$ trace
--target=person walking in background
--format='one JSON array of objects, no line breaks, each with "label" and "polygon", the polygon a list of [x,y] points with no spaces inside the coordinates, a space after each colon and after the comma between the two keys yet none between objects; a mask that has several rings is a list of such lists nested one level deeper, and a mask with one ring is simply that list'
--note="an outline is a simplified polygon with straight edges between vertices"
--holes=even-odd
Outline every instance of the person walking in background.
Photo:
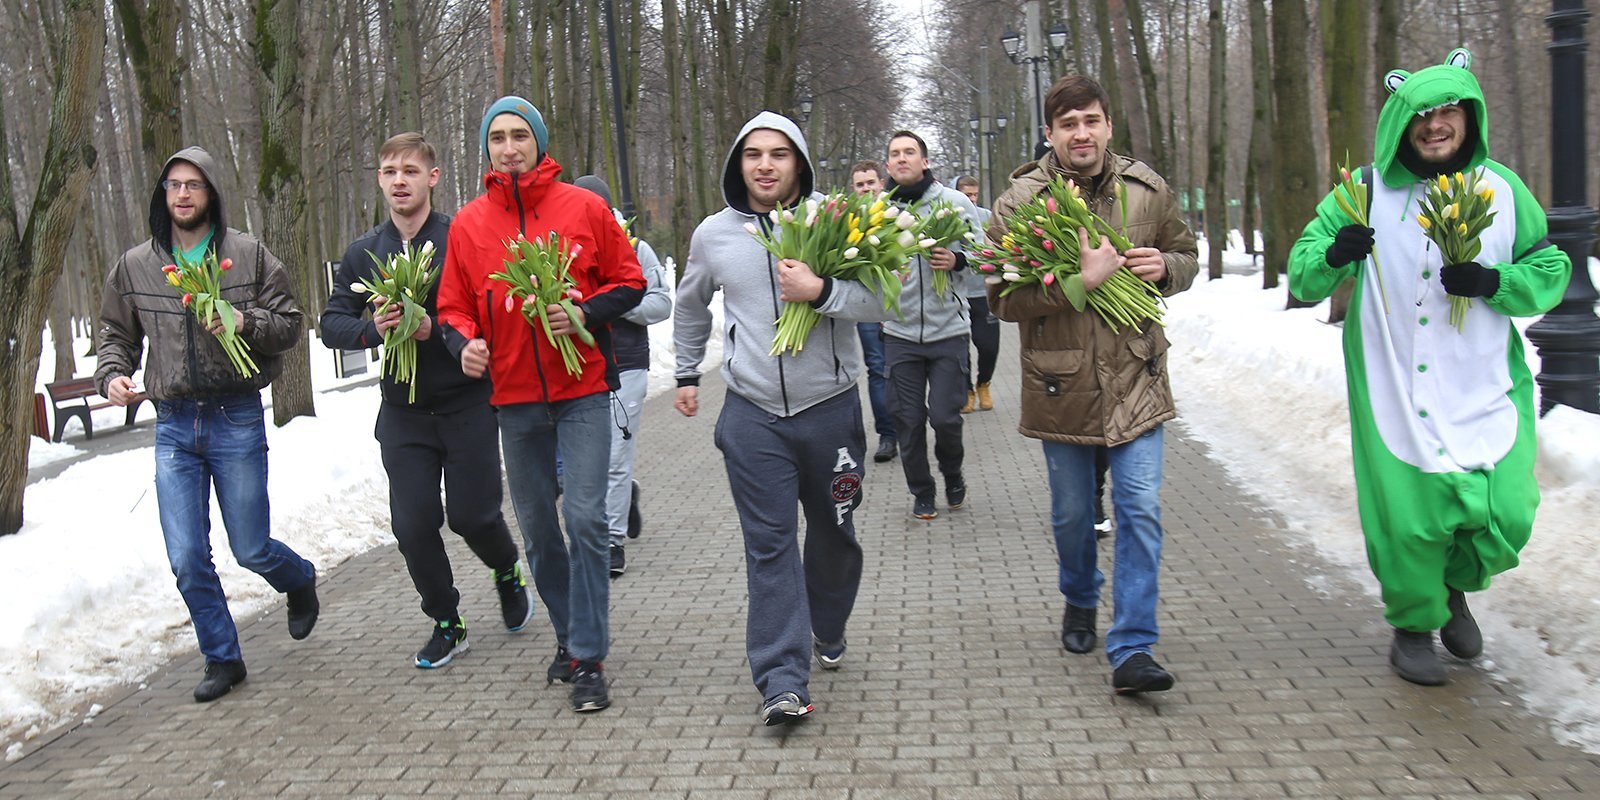
[{"label": "person walking in background", "polygon": [[[1467,660],[1481,655],[1482,638],[1465,596],[1487,588],[1492,576],[1513,568],[1530,536],[1540,493],[1534,471],[1536,443],[1533,384],[1512,317],[1541,315],[1560,302],[1571,275],[1570,259],[1546,239],[1546,214],[1514,171],[1488,158],[1488,111],[1466,50],[1455,50],[1444,63],[1411,73],[1395,69],[1384,80],[1390,95],[1380,111],[1375,138],[1375,162],[1352,177],[1369,185],[1371,228],[1353,222],[1328,195],[1290,253],[1289,288],[1304,301],[1328,298],[1347,277],[1356,281],[1343,336],[1358,509],[1370,565],[1382,588],[1386,619],[1393,628],[1389,662],[1400,678],[1422,685],[1444,685],[1448,675],[1434,648],[1434,630],[1450,654]],[[1483,249],[1472,261],[1447,264],[1418,221],[1429,185],[1481,170],[1493,221],[1477,238]],[[1459,328],[1448,323],[1453,305],[1465,297],[1471,301]],[[1383,276],[1365,264],[1380,250]]]},{"label": "person walking in background", "polygon": [[[641,238],[630,239],[646,280],[645,294],[637,306],[625,312],[611,323],[612,342],[620,387],[614,394],[613,413],[622,415],[621,424],[613,430],[609,466],[609,482],[606,499],[606,514],[610,538],[610,576],[615,579],[626,572],[625,539],[639,537],[642,527],[640,503],[641,487],[633,475],[642,408],[647,393],[650,359],[648,326],[667,319],[672,314],[672,300],[665,269],[651,246]],[[596,175],[583,175],[573,185],[596,193],[610,208],[611,200],[608,186]]]},{"label": "person walking in background", "polygon": [[[1104,577],[1098,567],[1094,524],[1096,451],[1104,448],[1111,472],[1115,532],[1114,619],[1104,642],[1116,693],[1163,691],[1172,687],[1175,678],[1156,662],[1158,577],[1163,536],[1159,497],[1163,471],[1164,423],[1177,415],[1168,379],[1168,343],[1161,325],[1149,320],[1115,329],[1063,287],[1028,286],[1001,297],[998,277],[988,280],[989,304],[1000,319],[1019,323],[1022,369],[1020,433],[1042,440],[1051,494],[1051,517],[1060,563],[1060,589],[1065,598],[1061,640],[1068,652],[1089,653],[1096,644],[1095,618]],[[1196,245],[1167,183],[1145,164],[1109,151],[1112,128],[1107,92],[1092,78],[1071,74],[1054,83],[1045,100],[1049,151],[1038,161],[1014,173],[1009,189],[995,202],[987,238],[997,248],[1015,209],[1041,192],[1057,175],[1074,183],[1093,214],[1120,225],[1125,213],[1127,238],[1134,246],[1121,255],[1101,236],[1097,246],[1080,230],[1081,273],[1065,279],[1080,292],[1092,290],[1122,265],[1169,297],[1190,287],[1198,268]]]},{"label": "person walking in background", "polygon": [[[969,280],[964,283],[969,308],[971,341],[978,354],[975,372],[969,359],[969,372],[971,376],[965,405],[961,409],[961,413],[971,413],[975,410],[993,410],[993,403],[990,386],[998,358],[1000,339],[1000,322],[989,310],[984,281]],[[986,229],[992,212],[979,204],[979,182],[972,176],[963,176],[956,181],[956,189],[969,198],[974,208],[979,229]]]},{"label": "person walking in background", "polygon": [[[895,458],[898,452],[898,443],[892,413],[887,395],[882,323],[874,321],[856,323],[868,377],[869,400],[873,414],[874,430],[879,437],[874,459],[876,463],[885,463]],[[875,161],[863,160],[852,166],[851,188],[857,194],[877,194],[883,190],[884,180],[882,166]]]},{"label": "person walking in background", "polygon": [[[382,398],[375,430],[388,480],[391,526],[424,612],[432,622],[431,637],[414,656],[414,665],[426,669],[443,667],[468,648],[467,626],[459,611],[460,598],[440,529],[447,522],[492,574],[507,631],[521,631],[533,613],[517,550],[502,512],[501,465],[496,418],[489,401],[491,387],[485,379],[466,376],[447,349],[437,323],[437,281],[422,303],[425,312],[412,338],[416,340],[415,400],[409,386],[386,374],[380,380]],[[432,209],[430,195],[440,176],[434,147],[416,132],[394,135],[379,148],[377,179],[389,211],[387,220],[351,242],[343,257],[321,320],[322,342],[331,349],[360,350],[376,347],[403,319],[399,302],[367,318],[369,296],[351,289],[375,273],[378,264],[410,247],[432,246],[433,265],[443,264],[451,218]],[[441,503],[441,478],[447,501]]]},{"label": "person walking in background", "polygon": [[[231,550],[239,565],[259,575],[287,598],[289,633],[296,640],[309,636],[320,613],[314,565],[271,536],[268,488],[268,449],[260,391],[279,374],[281,357],[302,337],[302,313],[292,297],[286,268],[256,239],[226,225],[216,163],[204,149],[189,146],[168,159],[154,185],[149,208],[151,238],[125,252],[107,274],[96,341],[95,387],[115,406],[154,399],[158,411],[155,429],[156,493],[167,556],[205,659],[204,677],[192,693],[198,703],[222,697],[247,676],[236,627],[211,556],[210,492],[214,489]],[[217,338],[226,325],[220,315],[207,324],[198,320],[170,284],[164,268],[177,262],[196,263],[210,255],[225,263],[219,297],[234,306],[230,324],[247,345],[259,372],[241,377]],[[142,388],[133,379],[146,338],[149,344]]]},{"label": "person walking in background", "polygon": [[[491,402],[498,411],[507,482],[536,588],[549,613],[559,646],[546,678],[571,682],[570,703],[575,712],[599,711],[611,703],[602,665],[609,648],[609,538],[604,507],[613,423],[608,395],[619,387],[608,324],[639,303],[646,285],[637,258],[608,206],[594,194],[558,181],[561,168],[546,151],[548,135],[541,113],[525,99],[509,95],[494,102],[483,117],[478,138],[491,167],[484,178],[485,192],[460,210],[451,226],[437,304],[446,344],[469,377],[491,375]],[[593,334],[594,346],[572,341],[583,363],[580,373],[572,376],[543,331],[528,323],[516,303],[507,304],[506,285],[489,276],[503,268],[507,241],[520,235],[541,239],[553,233],[574,253],[571,274],[579,293],[573,317],[554,303],[546,308],[551,335],[573,335],[582,326]],[[564,540],[555,502],[564,489],[563,513],[570,542]],[[557,441],[563,458],[563,486],[556,478]]]},{"label": "person walking in background", "polygon": [[[724,329],[723,375],[727,390],[713,440],[723,455],[744,539],[749,602],[745,643],[752,676],[762,698],[759,717],[767,725],[785,724],[811,713],[810,663],[813,653],[823,669],[840,669],[846,650],[845,629],[857,595],[864,563],[852,516],[861,499],[865,437],[858,389],[861,361],[855,322],[881,320],[888,315],[879,297],[859,282],[816,276],[806,263],[785,259],[775,262],[745,226],[771,226],[769,212],[813,195],[813,174],[804,136],[792,119],[765,110],[744,124],[727,157],[721,183],[727,207],[702,221],[692,235],[688,261],[679,287],[674,330],[678,387],[674,406],[687,417],[697,415],[700,368],[713,322],[709,307],[715,291],[723,291]],[[809,302],[823,317],[809,335],[806,346],[794,354],[769,355],[782,302]],[[803,508],[806,521],[804,554],[801,549],[796,507]]]},{"label": "person walking in background", "polygon": [[[884,322],[884,345],[892,408],[900,444],[902,466],[913,501],[911,515],[927,521],[937,517],[936,486],[930,468],[926,443],[928,426],[934,430],[934,456],[944,481],[947,506],[954,511],[967,502],[968,488],[962,473],[964,454],[960,408],[969,383],[968,344],[971,326],[962,289],[967,261],[963,241],[911,257],[899,302],[900,317]],[[925,141],[912,131],[899,131],[891,136],[887,148],[890,200],[904,208],[946,201],[956,208],[976,233],[976,211],[966,196],[937,182],[930,169]],[[942,294],[935,289],[935,271],[945,272],[948,283]]]}]

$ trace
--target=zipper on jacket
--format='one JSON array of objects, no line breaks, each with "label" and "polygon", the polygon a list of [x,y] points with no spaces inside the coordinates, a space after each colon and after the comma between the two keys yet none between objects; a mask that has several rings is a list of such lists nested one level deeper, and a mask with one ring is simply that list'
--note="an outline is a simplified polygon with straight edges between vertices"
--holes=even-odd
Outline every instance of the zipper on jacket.
[{"label": "zipper on jacket", "polygon": [[523,234],[524,238],[526,233],[525,216],[525,210],[520,193],[520,189],[518,179],[518,173],[511,172],[512,193],[517,207],[519,226],[519,233]]},{"label": "zipper on jacket", "polygon": [[[776,287],[775,268],[771,253],[766,253],[766,259],[769,277],[769,288],[773,302],[774,319],[781,317],[782,303],[779,299],[779,293]],[[790,416],[790,411],[783,360],[783,353],[779,353],[778,360],[780,391],[784,406],[785,416]],[[756,215],[757,219],[765,232],[770,233],[771,228],[767,222],[770,218],[766,215]]]}]

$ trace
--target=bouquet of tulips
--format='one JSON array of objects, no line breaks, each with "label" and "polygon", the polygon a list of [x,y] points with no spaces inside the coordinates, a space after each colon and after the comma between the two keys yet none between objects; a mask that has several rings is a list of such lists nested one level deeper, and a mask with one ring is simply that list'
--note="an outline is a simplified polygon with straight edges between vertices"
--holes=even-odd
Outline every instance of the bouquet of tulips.
[{"label": "bouquet of tulips", "polygon": [[[1494,189],[1483,180],[1482,167],[1465,174],[1458,172],[1453,176],[1441,175],[1434,181],[1429,181],[1417,220],[1430,240],[1439,246],[1445,265],[1474,261],[1481,252],[1480,234],[1493,223],[1496,213],[1491,211]],[[1450,324],[1463,331],[1466,312],[1471,306],[1470,298],[1451,295]]]},{"label": "bouquet of tulips", "polygon": [[178,256],[176,263],[163,266],[167,282],[181,293],[181,304],[192,312],[201,324],[209,327],[213,320],[221,320],[222,330],[216,335],[232,364],[242,377],[249,378],[257,374],[259,369],[251,357],[248,344],[235,328],[235,319],[238,313],[231,304],[220,297],[222,273],[229,271],[233,266],[231,258],[218,259],[214,252],[208,251],[200,261],[194,263]]},{"label": "bouquet of tulips", "polygon": [[[1078,229],[1086,229],[1092,242],[1104,235],[1120,253],[1131,248],[1131,243],[1112,226],[1091,212],[1079,194],[1076,185],[1057,176],[1036,196],[1017,207],[1007,221],[1007,231],[998,248],[985,248],[978,253],[979,271],[998,275],[1007,283],[1001,297],[1024,285],[1061,286],[1065,294],[1064,279],[1080,272]],[[1111,276],[1086,294],[1086,302],[1115,332],[1122,325],[1136,325],[1147,318],[1161,325],[1161,295],[1152,283],[1138,278],[1125,267],[1119,267]],[[1126,197],[1119,192],[1125,222]]]},{"label": "bouquet of tulips", "polygon": [[638,217],[624,217],[620,210],[613,209],[613,215],[626,236],[630,247],[637,247],[639,239],[633,230],[633,226]]},{"label": "bouquet of tulips", "polygon": [[[938,200],[927,205],[914,230],[919,239],[919,244],[929,251],[936,247],[949,248],[952,244],[963,241],[972,243],[977,239],[969,224],[969,220],[948,200]],[[933,289],[940,302],[944,302],[949,282],[949,272],[945,270],[933,270]]]},{"label": "bouquet of tulips", "polygon": [[351,291],[370,294],[372,300],[381,301],[376,310],[379,315],[386,313],[394,304],[400,304],[402,315],[400,322],[383,335],[381,374],[392,375],[397,382],[410,384],[409,402],[414,403],[416,390],[417,344],[413,337],[426,314],[425,301],[439,275],[439,269],[432,266],[434,244],[429,240],[419,250],[407,244],[403,250],[383,260],[368,252],[378,270],[367,277],[363,283],[351,283]]},{"label": "bouquet of tulips", "polygon": [[[770,212],[771,231],[747,222],[745,228],[774,258],[798,260],[808,265],[815,275],[862,282],[880,296],[886,309],[897,309],[901,283],[897,273],[904,269],[910,256],[927,245],[913,231],[917,221],[914,215],[889,205],[885,195],[857,195],[838,192],[820,201],[809,199],[791,208],[777,208]],[[769,354],[798,353],[821,316],[808,302],[786,302],[777,322],[777,331]]]},{"label": "bouquet of tulips", "polygon": [[[1333,189],[1334,199],[1341,210],[1353,223],[1366,227],[1371,227],[1368,216],[1368,188],[1365,183],[1355,180],[1350,171],[1347,157],[1347,163],[1339,168],[1340,180]],[[1385,314],[1389,312],[1386,294],[1383,283],[1381,270],[1375,249],[1370,256]]]},{"label": "bouquet of tulips", "polygon": [[573,243],[569,250],[556,232],[551,231],[547,239],[528,240],[521,235],[506,242],[507,252],[503,271],[493,273],[490,277],[507,285],[506,310],[510,312],[516,309],[520,297],[522,313],[527,323],[541,327],[547,339],[561,354],[566,371],[573,376],[581,375],[585,361],[567,334],[553,334],[546,309],[551,305],[560,306],[574,322],[577,336],[585,345],[594,346],[595,341],[591,333],[577,321],[579,317],[574,302],[583,299],[571,276],[571,266],[582,250],[581,244]]}]

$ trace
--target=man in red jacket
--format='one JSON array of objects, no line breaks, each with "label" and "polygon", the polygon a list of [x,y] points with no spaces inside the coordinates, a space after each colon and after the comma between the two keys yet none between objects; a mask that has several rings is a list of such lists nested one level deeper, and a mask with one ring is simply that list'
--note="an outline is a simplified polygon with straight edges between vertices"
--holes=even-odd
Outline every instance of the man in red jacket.
[{"label": "man in red jacket", "polygon": [[[639,303],[646,285],[639,262],[610,209],[597,195],[557,181],[561,168],[546,152],[548,133],[539,111],[524,98],[509,96],[496,101],[483,116],[479,138],[491,166],[484,178],[486,191],[459,211],[451,227],[438,297],[439,316],[445,342],[468,376],[490,374],[510,494],[536,588],[548,609],[559,650],[546,675],[550,681],[571,682],[571,705],[576,712],[599,711],[611,703],[601,667],[608,648],[608,530],[604,512],[613,422],[608,396],[619,386],[607,324]],[[507,285],[488,277],[502,268],[507,242],[521,234],[530,240],[556,233],[566,248],[580,248],[570,270],[577,289],[574,317],[555,304],[547,307],[551,335],[572,336],[581,326],[593,333],[594,346],[572,339],[584,363],[580,375],[568,374],[558,349],[523,317],[518,303],[507,304]],[[571,547],[563,538],[555,505],[559,493],[555,461],[558,439],[564,468],[564,511]]]}]

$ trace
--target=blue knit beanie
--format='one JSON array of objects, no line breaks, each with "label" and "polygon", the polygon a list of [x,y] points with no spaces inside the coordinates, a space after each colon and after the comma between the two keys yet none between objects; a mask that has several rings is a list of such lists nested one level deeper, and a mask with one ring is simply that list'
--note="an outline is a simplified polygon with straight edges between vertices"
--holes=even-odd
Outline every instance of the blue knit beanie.
[{"label": "blue knit beanie", "polygon": [[488,109],[483,117],[480,128],[480,141],[485,157],[492,162],[488,146],[488,137],[491,121],[500,114],[510,113],[522,118],[529,126],[535,138],[537,151],[535,157],[535,164],[543,160],[548,143],[548,132],[538,109],[526,99],[511,94],[497,100]]}]

